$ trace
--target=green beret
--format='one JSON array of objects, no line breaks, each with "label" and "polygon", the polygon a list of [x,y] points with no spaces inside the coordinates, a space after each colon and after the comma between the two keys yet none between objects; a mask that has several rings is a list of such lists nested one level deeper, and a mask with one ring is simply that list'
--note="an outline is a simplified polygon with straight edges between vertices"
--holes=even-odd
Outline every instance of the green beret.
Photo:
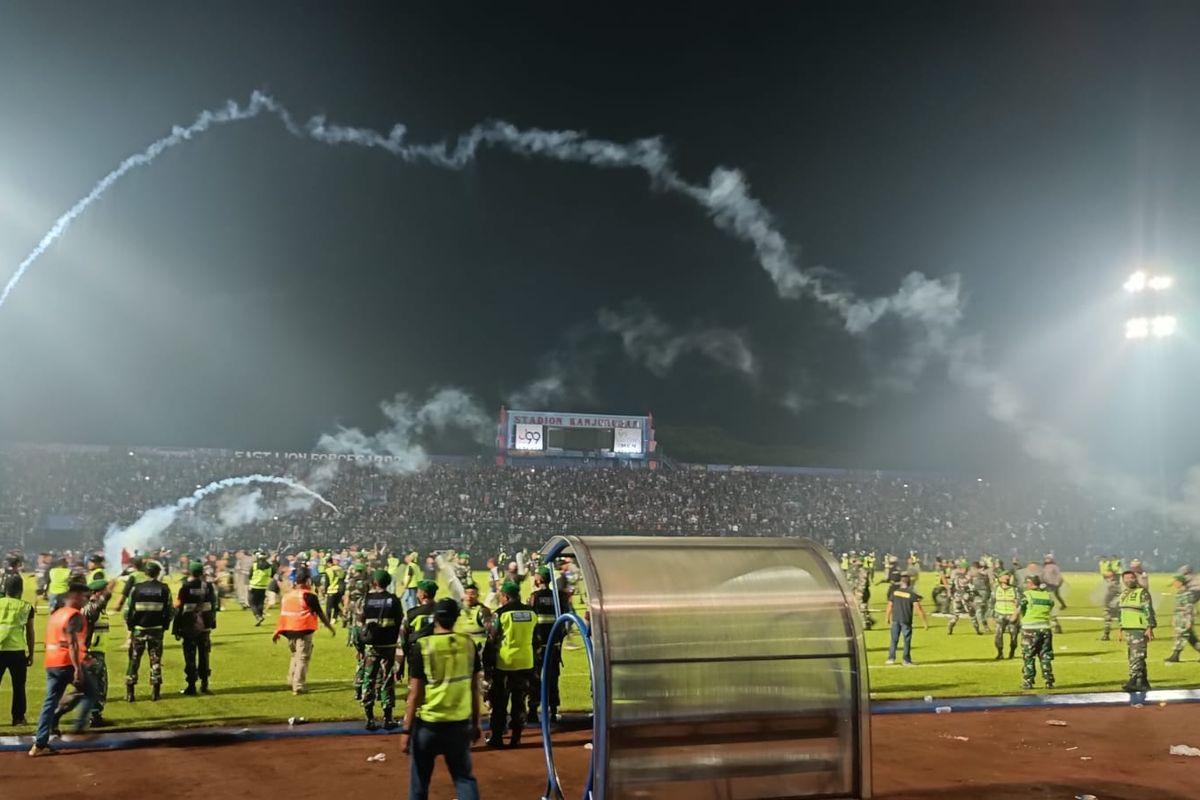
[{"label": "green beret", "polygon": [[366,571],[366,565],[363,563],[356,563],[352,565],[351,570],[354,573],[362,573]]},{"label": "green beret", "polygon": [[189,564],[189,571],[192,575],[197,576],[201,575],[203,571],[203,564],[198,561],[194,561]]},{"label": "green beret", "polygon": [[512,600],[518,597],[518,587],[516,583],[512,581],[505,581],[502,585],[500,591]]},{"label": "green beret", "polygon": [[1182,574],[1178,574],[1173,577],[1173,581],[1177,581],[1186,585],[1188,582],[1188,577]]},{"label": "green beret", "polygon": [[542,566],[538,568],[537,573],[542,577],[547,580],[549,580],[551,576],[551,569],[547,566]]},{"label": "green beret", "polygon": [[92,591],[98,591],[107,587],[107,582],[102,579],[98,579],[92,581],[87,584],[87,588]]},{"label": "green beret", "polygon": [[436,594],[438,586],[436,582],[428,580],[422,580],[417,583],[416,589],[424,592],[431,597]]},{"label": "green beret", "polygon": [[374,581],[378,583],[382,586],[386,586],[391,582],[391,577],[387,570],[381,569],[377,569],[372,576]]}]

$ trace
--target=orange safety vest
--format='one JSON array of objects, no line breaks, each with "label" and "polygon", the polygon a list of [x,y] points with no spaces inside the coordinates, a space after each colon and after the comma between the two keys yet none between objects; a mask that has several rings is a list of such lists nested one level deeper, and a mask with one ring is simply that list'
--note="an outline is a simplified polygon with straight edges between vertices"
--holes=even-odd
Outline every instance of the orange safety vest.
[{"label": "orange safety vest", "polygon": [[[44,664],[47,669],[73,666],[70,655],[70,636],[67,632],[67,627],[73,617],[82,613],[78,608],[62,607],[51,614],[47,627]],[[79,654],[81,662],[87,655],[87,624],[80,625],[80,630],[74,635],[78,643]]]},{"label": "orange safety vest", "polygon": [[282,602],[279,623],[279,630],[286,632],[315,632],[319,626],[319,619],[308,606],[305,600],[305,595],[312,594],[309,590],[296,589],[286,595]]}]

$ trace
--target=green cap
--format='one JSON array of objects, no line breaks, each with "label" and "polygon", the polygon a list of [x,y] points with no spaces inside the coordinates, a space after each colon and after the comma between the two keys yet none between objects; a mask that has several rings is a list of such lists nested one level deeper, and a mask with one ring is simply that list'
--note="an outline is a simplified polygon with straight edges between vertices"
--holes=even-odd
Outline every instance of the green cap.
[{"label": "green cap", "polygon": [[537,574],[543,578],[549,580],[551,576],[551,569],[547,566],[542,566],[537,569]]},{"label": "green cap", "polygon": [[351,571],[355,573],[361,573],[366,571],[366,565],[363,563],[356,563],[351,566]]},{"label": "green cap", "polygon": [[505,581],[502,585],[500,591],[512,600],[518,597],[518,587],[516,583],[512,581]]},{"label": "green cap", "polygon": [[194,561],[189,564],[189,572],[194,576],[198,576],[202,574],[203,570],[203,564],[198,561]]},{"label": "green cap", "polygon": [[436,582],[428,580],[422,580],[417,583],[417,589],[424,592],[432,598],[436,594],[438,586]]},{"label": "green cap", "polygon": [[969,561],[962,559],[957,562],[957,566],[961,568],[965,568],[969,566]]},{"label": "green cap", "polygon": [[87,588],[92,591],[98,591],[106,588],[107,582],[102,579],[97,579],[87,583]]},{"label": "green cap", "polygon": [[374,581],[385,587],[390,584],[391,577],[387,570],[381,569],[376,569],[372,575]]}]

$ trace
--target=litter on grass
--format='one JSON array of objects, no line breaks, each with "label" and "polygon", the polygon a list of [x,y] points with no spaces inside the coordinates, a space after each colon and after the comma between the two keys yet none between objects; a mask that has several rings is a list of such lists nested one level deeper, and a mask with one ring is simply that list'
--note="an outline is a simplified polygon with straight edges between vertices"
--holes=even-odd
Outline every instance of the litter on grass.
[{"label": "litter on grass", "polygon": [[1186,745],[1174,745],[1170,747],[1169,753],[1172,755],[1176,755],[1194,757],[1200,757],[1200,748],[1191,747]]},{"label": "litter on grass", "polygon": [[371,762],[386,762],[386,753],[381,752],[367,758],[366,761]]},{"label": "litter on grass", "polygon": [[1068,723],[1064,721],[1060,720],[1047,720],[1046,724],[1050,726],[1067,727]]}]

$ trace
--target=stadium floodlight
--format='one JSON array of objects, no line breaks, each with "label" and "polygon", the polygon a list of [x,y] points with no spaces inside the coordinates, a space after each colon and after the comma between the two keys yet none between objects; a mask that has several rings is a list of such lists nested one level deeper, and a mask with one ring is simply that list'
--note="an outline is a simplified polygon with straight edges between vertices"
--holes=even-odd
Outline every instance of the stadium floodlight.
[{"label": "stadium floodlight", "polygon": [[1124,288],[1127,292],[1134,293],[1143,291],[1146,287],[1148,282],[1148,275],[1144,272],[1140,270],[1133,273],[1124,284]]},{"label": "stadium floodlight", "polygon": [[1154,317],[1150,322],[1150,330],[1152,335],[1156,338],[1165,338],[1174,334],[1177,329],[1177,321],[1175,317],[1168,315]]},{"label": "stadium floodlight", "polygon": [[1163,291],[1169,289],[1173,284],[1173,277],[1166,275],[1152,275],[1142,270],[1138,270],[1131,275],[1122,286],[1126,291],[1132,293],[1139,293],[1148,289],[1152,291]]},{"label": "stadium floodlight", "polygon": [[1143,339],[1148,337],[1150,333],[1150,321],[1146,318],[1133,318],[1126,321],[1125,326],[1125,339]]}]

